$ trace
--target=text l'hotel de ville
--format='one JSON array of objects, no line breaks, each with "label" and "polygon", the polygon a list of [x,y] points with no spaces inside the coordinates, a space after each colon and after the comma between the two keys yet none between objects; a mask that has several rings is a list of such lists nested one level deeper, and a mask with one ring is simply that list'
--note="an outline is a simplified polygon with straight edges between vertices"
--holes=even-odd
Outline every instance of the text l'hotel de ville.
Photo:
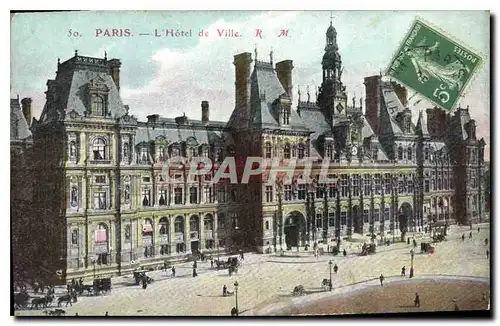
[{"label": "text l'hotel de ville", "polygon": [[[246,36],[240,31],[230,28],[220,28],[210,31],[202,29],[198,30],[188,29],[175,29],[171,28],[163,29],[155,29],[152,31],[133,31],[129,28],[121,29],[109,28],[96,28],[94,35],[97,37],[124,37],[143,36],[166,37],[172,37],[176,38],[181,37],[207,37],[230,38],[236,38]],[[264,31],[257,27],[251,34],[250,36],[260,38],[267,36],[285,37],[289,36],[289,29],[282,29],[275,31]],[[68,36],[82,36],[78,31],[76,35],[74,31],[70,30]]]}]

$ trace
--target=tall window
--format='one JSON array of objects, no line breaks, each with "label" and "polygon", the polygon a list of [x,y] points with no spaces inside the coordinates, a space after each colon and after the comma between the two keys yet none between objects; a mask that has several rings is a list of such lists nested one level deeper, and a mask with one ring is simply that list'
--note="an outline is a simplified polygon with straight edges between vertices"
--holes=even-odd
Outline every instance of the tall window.
[{"label": "tall window", "polygon": [[272,202],[273,200],[273,195],[272,186],[266,186],[266,202]]},{"label": "tall window", "polygon": [[318,183],[316,187],[316,198],[323,198],[324,194],[324,184],[320,183]]},{"label": "tall window", "polygon": [[413,150],[411,146],[410,145],[407,149],[407,159],[411,161],[412,159]]},{"label": "tall window", "polygon": [[334,155],[333,146],[330,144],[327,145],[326,156],[327,158],[332,159],[334,158]]},{"label": "tall window", "polygon": [[424,192],[430,192],[430,181],[428,180],[424,180]]},{"label": "tall window", "polygon": [[194,215],[190,217],[190,231],[199,231],[199,217],[196,215]]},{"label": "tall window", "polygon": [[226,220],[225,219],[225,215],[224,213],[220,213],[218,214],[217,223],[217,228],[220,229],[225,229]]},{"label": "tall window", "polygon": [[375,181],[375,194],[380,195],[382,192],[382,187],[381,182],[382,177],[380,173],[376,173],[378,174],[375,174],[374,183]]},{"label": "tall window", "polygon": [[438,171],[437,174],[437,188],[438,190],[442,190],[442,175],[441,171]]},{"label": "tall window", "polygon": [[316,228],[322,228],[323,217],[322,213],[316,213]]},{"label": "tall window", "polygon": [[213,195],[213,188],[210,186],[205,186],[204,189],[204,194],[205,202],[208,203],[213,203],[214,200]]},{"label": "tall window", "polygon": [[347,212],[343,211],[342,210],[340,218],[341,222],[340,220],[342,226],[348,225],[347,224]]},{"label": "tall window", "polygon": [[165,148],[163,146],[159,146],[158,148],[157,146],[158,156],[158,161],[160,162],[164,162],[165,160]]},{"label": "tall window", "polygon": [[142,206],[150,206],[151,204],[151,193],[150,189],[143,189],[142,192]]},{"label": "tall window", "polygon": [[140,148],[140,156],[139,163],[146,164],[149,162],[149,154],[148,147],[144,146]]},{"label": "tall window", "polygon": [[98,191],[94,193],[94,209],[99,210],[105,210],[107,209],[106,196],[106,192],[102,191]]},{"label": "tall window", "polygon": [[397,156],[398,154],[398,160],[403,160],[403,148],[404,147],[400,146],[398,148],[397,154],[398,152]]},{"label": "tall window", "polygon": [[400,173],[398,180],[399,189],[398,193],[400,194],[404,193],[404,176],[401,174]]},{"label": "tall window", "polygon": [[165,189],[160,189],[159,194],[159,198],[158,202],[160,206],[164,206],[168,204],[168,191]]},{"label": "tall window", "polygon": [[196,204],[198,201],[198,188],[196,187],[190,187],[190,203],[192,204]]},{"label": "tall window", "polygon": [[265,158],[271,158],[272,156],[272,146],[270,142],[266,142],[265,145]]},{"label": "tall window", "polygon": [[328,217],[328,227],[334,227],[335,225],[335,213],[333,212],[329,212]]},{"label": "tall window", "polygon": [[74,161],[76,158],[77,150],[76,146],[76,142],[75,141],[71,141],[70,144],[70,150],[69,157],[70,155],[70,160]]},{"label": "tall window", "polygon": [[364,211],[363,209],[363,219],[364,223],[369,223],[369,212],[366,208]]},{"label": "tall window", "polygon": [[225,184],[220,184],[218,185],[217,186],[217,201],[220,203],[224,203],[226,198]]},{"label": "tall window", "polygon": [[429,160],[429,150],[430,149],[426,148],[424,150],[424,160],[427,161]]},{"label": "tall window", "polygon": [[341,196],[343,197],[347,197],[348,195],[348,175],[346,174],[342,174],[341,177]]},{"label": "tall window", "polygon": [[289,143],[285,143],[284,148],[284,158],[286,159],[290,159],[291,157],[291,148]]},{"label": "tall window", "polygon": [[378,158],[378,146],[376,144],[372,144],[371,151],[372,158],[375,162]]},{"label": "tall window", "polygon": [[291,201],[292,199],[292,186],[290,185],[285,185],[283,186],[284,190],[284,200],[287,201]]},{"label": "tall window", "polygon": [[389,173],[385,173],[384,176],[385,194],[391,194],[391,174]]},{"label": "tall window", "polygon": [[297,149],[298,151],[298,156],[297,154],[298,159],[303,159],[305,155],[305,148],[304,143],[303,145],[302,143],[298,145]]},{"label": "tall window", "polygon": [[408,193],[412,194],[414,191],[414,183],[413,176],[414,178],[413,174],[410,174],[407,180],[407,187]]},{"label": "tall window", "polygon": [[283,123],[284,125],[288,125],[289,124],[290,114],[290,109],[288,108],[284,108],[283,111]]},{"label": "tall window", "polygon": [[184,218],[181,216],[177,216],[174,223],[174,229],[175,233],[184,233]]},{"label": "tall window", "polygon": [[306,185],[304,184],[299,184],[298,187],[298,199],[301,200],[305,200],[306,198]]},{"label": "tall window", "polygon": [[360,194],[360,175],[358,174],[353,174],[352,177],[353,195],[354,197],[358,197]]},{"label": "tall window", "polygon": [[174,188],[174,202],[177,206],[178,205],[183,203],[183,192],[181,187],[178,187]]},{"label": "tall window", "polygon": [[449,173],[448,171],[444,171],[443,186],[443,187],[445,190],[449,189]]},{"label": "tall window", "polygon": [[386,207],[384,210],[384,220],[386,221],[390,220],[390,211],[389,207]]},{"label": "tall window", "polygon": [[364,194],[367,195],[371,195],[371,189],[370,184],[371,178],[370,174],[364,174]]},{"label": "tall window", "polygon": [[72,232],[71,240],[71,244],[75,246],[78,245],[78,234],[79,234],[77,229],[74,229]]},{"label": "tall window", "polygon": [[93,143],[93,154],[94,160],[102,160],[106,159],[106,145],[105,141],[101,138],[96,138]]},{"label": "tall window", "polygon": [[436,175],[435,171],[432,171],[431,174],[431,191],[435,191],[436,189]]},{"label": "tall window", "polygon": [[94,96],[92,100],[92,114],[96,116],[103,116],[105,115],[104,102],[103,98],[100,96]]}]

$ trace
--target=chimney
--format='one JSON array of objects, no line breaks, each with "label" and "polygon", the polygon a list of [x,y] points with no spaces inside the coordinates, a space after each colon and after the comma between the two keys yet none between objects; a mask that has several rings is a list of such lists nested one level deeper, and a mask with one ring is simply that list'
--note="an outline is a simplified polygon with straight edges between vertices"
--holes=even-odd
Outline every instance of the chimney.
[{"label": "chimney", "polygon": [[446,135],[447,129],[447,115],[446,111],[434,107],[434,108],[426,110],[427,116],[427,126],[430,136],[434,136],[438,137]]},{"label": "chimney", "polygon": [[207,124],[208,124],[209,120],[209,112],[210,114],[209,107],[209,102],[207,101],[203,101],[201,102],[202,116],[202,123]]},{"label": "chimney", "polygon": [[32,114],[32,110],[31,106],[32,100],[31,98],[24,98],[21,100],[22,110],[23,114],[29,126],[31,125]]},{"label": "chimney", "polygon": [[378,135],[380,131],[380,103],[381,75],[373,75],[375,76],[365,77],[364,79],[365,91],[366,95],[365,104],[365,115],[367,120],[370,124],[374,132]]},{"label": "chimney", "polygon": [[289,97],[292,99],[293,91],[292,79],[293,61],[291,60],[285,60],[280,62],[276,63],[276,67],[275,69],[279,80]]},{"label": "chimney", "polygon": [[236,109],[240,114],[238,115],[242,117],[241,126],[243,128],[247,127],[250,117],[250,110],[249,106],[250,100],[250,78],[251,66],[252,60],[251,53],[246,52],[234,55],[235,75],[235,103]]},{"label": "chimney", "polygon": [[120,88],[120,71],[121,63],[119,59],[112,59],[108,61],[107,62],[109,72],[119,92]]}]

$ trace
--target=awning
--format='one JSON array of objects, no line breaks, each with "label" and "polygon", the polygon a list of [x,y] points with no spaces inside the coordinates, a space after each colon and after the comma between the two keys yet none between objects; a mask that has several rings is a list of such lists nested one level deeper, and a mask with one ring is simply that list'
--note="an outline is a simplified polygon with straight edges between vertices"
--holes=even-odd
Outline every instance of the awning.
[{"label": "awning", "polygon": [[143,231],[144,233],[153,232],[153,228],[151,224],[144,224],[143,227]]},{"label": "awning", "polygon": [[107,235],[106,230],[96,230],[95,233],[95,242],[107,242]]}]

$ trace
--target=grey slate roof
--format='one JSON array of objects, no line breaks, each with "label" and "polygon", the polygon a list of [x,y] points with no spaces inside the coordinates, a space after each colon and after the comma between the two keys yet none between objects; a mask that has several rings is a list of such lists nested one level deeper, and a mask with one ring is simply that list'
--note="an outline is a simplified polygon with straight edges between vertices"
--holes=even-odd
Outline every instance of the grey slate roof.
[{"label": "grey slate roof", "polygon": [[311,156],[321,156],[318,152],[319,145],[318,137],[326,133],[331,133],[331,129],[324,115],[320,110],[310,109],[301,110],[301,117],[308,129],[313,132],[310,136],[312,146],[311,147]]},{"label": "grey slate roof", "polygon": [[17,99],[10,99],[10,137],[11,141],[16,140],[22,140],[30,138],[32,135],[25,117],[22,110],[18,97]]}]

